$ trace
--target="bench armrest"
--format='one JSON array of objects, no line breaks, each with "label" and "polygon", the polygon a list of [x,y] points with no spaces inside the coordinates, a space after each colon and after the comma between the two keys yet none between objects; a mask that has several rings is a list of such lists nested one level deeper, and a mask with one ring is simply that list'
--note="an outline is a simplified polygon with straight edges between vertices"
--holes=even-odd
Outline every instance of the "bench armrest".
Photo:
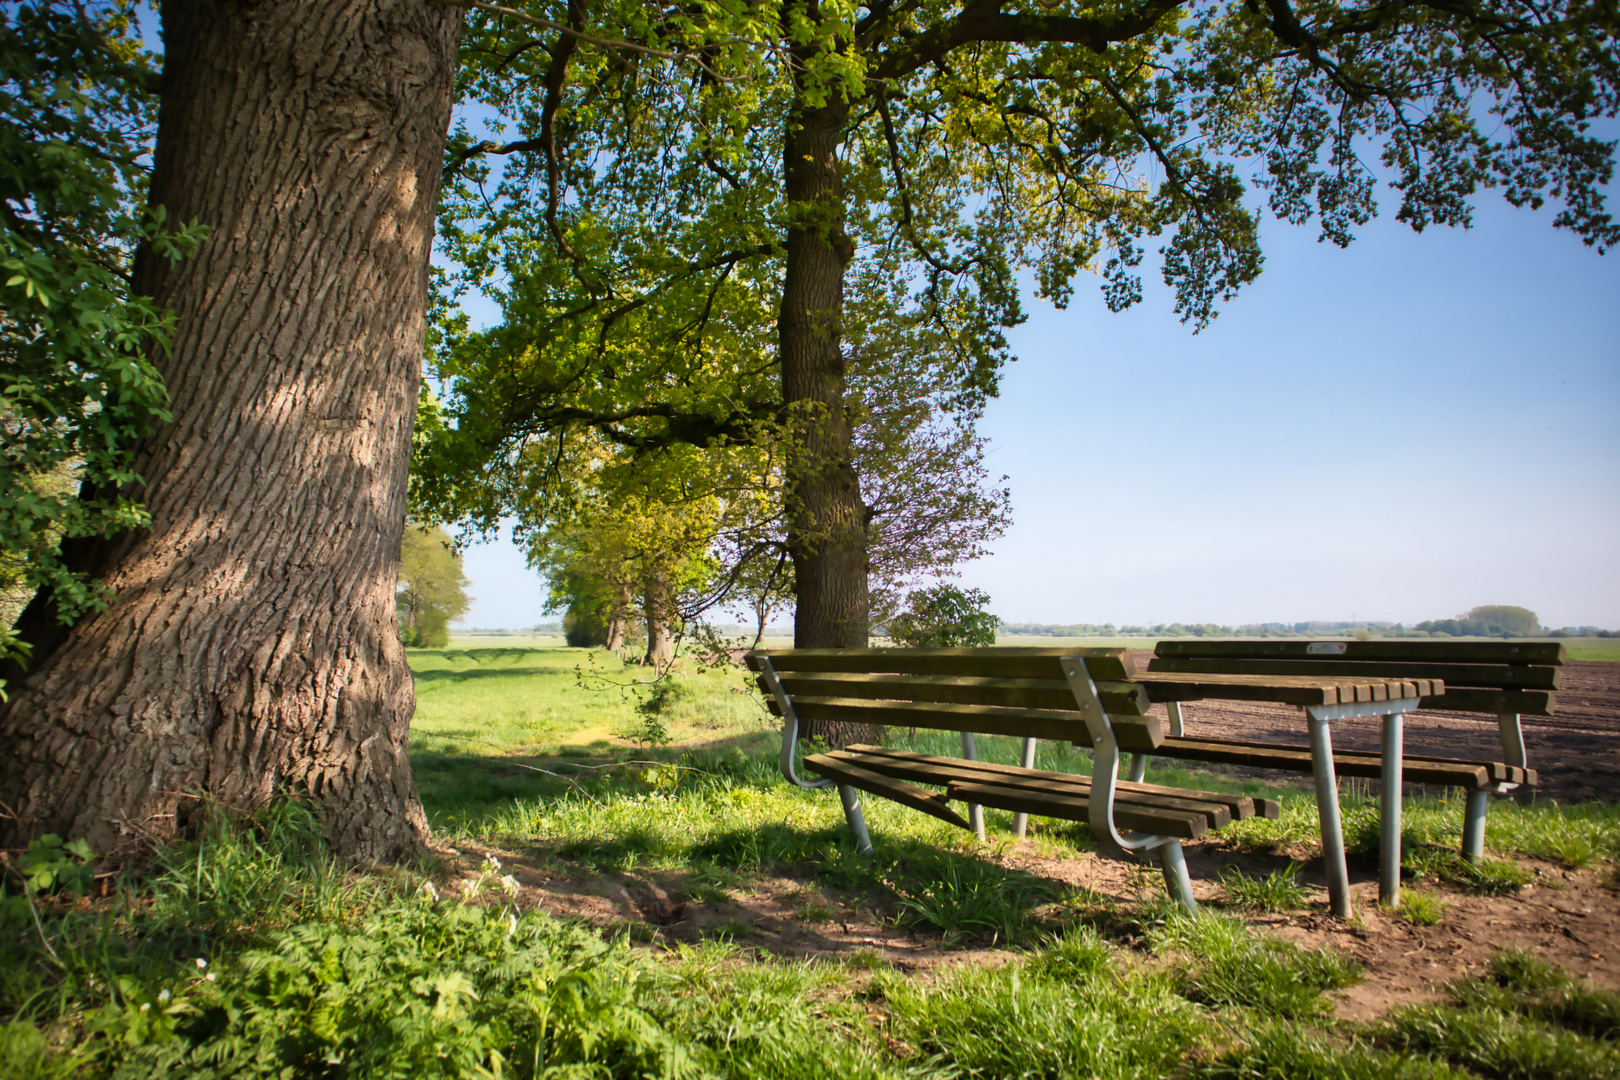
[{"label": "bench armrest", "polygon": [[1093,764],[1088,815],[1093,833],[1098,839],[1126,850],[1147,850],[1169,843],[1172,838],[1148,833],[1121,833],[1114,823],[1114,808],[1120,765],[1120,748],[1111,722],[1082,657],[1064,657],[1062,668],[1092,739]]},{"label": "bench armrest", "polygon": [[781,711],[783,723],[779,767],[786,780],[797,787],[813,789],[829,786],[834,782],[825,777],[810,781],[803,780],[797,776],[794,763],[795,752],[799,729],[799,722],[791,700],[782,686],[769,657],[758,657],[758,673],[767,686]]}]

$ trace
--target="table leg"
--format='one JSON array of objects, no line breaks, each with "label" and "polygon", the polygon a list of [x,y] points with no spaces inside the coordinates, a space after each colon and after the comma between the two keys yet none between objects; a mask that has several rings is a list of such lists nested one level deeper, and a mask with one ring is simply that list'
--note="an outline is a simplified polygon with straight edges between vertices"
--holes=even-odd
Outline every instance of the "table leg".
[{"label": "table leg", "polygon": [[1350,916],[1350,895],[1341,816],[1328,722],[1308,713],[1308,724],[1325,868],[1330,898],[1330,912],[1342,918]]},{"label": "table leg", "polygon": [[[984,817],[984,809],[981,804],[969,804],[969,824],[977,840],[982,843],[986,840]],[[961,734],[962,755],[965,760],[977,761],[975,734],[964,730]]]},{"label": "table leg", "polygon": [[[1020,757],[1020,767],[1033,770],[1038,739],[1031,737],[1025,737],[1022,743]],[[1013,825],[1013,830],[1016,837],[1021,840],[1026,837],[1028,815],[1024,812],[1018,812],[1014,814]]]},{"label": "table leg", "polygon": [[1381,793],[1380,902],[1391,908],[1398,907],[1401,856],[1403,720],[1403,713],[1395,712],[1383,716]]}]

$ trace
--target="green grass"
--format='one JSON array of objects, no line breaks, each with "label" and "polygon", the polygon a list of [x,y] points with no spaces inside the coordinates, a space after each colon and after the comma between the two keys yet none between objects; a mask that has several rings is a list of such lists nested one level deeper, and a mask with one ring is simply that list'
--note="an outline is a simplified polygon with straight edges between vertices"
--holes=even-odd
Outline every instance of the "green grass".
[{"label": "green grass", "polygon": [[1567,638],[1562,640],[1566,647],[1568,658],[1572,660],[1591,661],[1620,661],[1620,638]]},{"label": "green grass", "polygon": [[[1486,977],[1451,984],[1448,1002],[1361,1027],[1331,1024],[1331,994],[1360,974],[1344,957],[1293,946],[1213,913],[1190,919],[1166,902],[1156,873],[1143,869],[1133,895],[1099,896],[999,862],[1011,816],[991,811],[988,850],[961,831],[879,799],[865,800],[877,858],[855,858],[835,797],[788,788],[775,773],[774,737],[733,674],[694,675],[666,718],[676,743],[653,752],[616,737],[639,721],[632,697],[578,687],[579,650],[495,648],[413,652],[421,707],[410,748],[441,839],[517,849],[533,868],[660,881],[720,913],[702,946],[675,944],[652,925],[629,920],[608,935],[510,906],[497,866],[457,879],[446,866],[357,875],[326,857],[311,817],[288,803],[246,821],[222,814],[103,901],[74,901],[71,872],[58,896],[0,895],[0,1057],[7,1077],[298,1076],[1036,1077],[1346,1078],[1614,1076],[1619,1002],[1524,954],[1501,953]],[[1453,885],[1466,872],[1509,889],[1506,858],[1527,853],[1590,866],[1616,858],[1616,808],[1494,802],[1486,841],[1500,859],[1475,872],[1453,858],[1462,807],[1459,800],[1412,803],[1403,830],[1417,875]],[[771,959],[735,899],[784,876],[796,882],[785,898],[801,926],[814,927],[856,908],[939,943],[1002,948],[993,961],[939,966],[919,980],[868,949],[821,962]],[[1287,794],[1281,821],[1239,825],[1239,843],[1254,850],[1308,854],[1316,839],[1313,801]],[[1261,879],[1228,879],[1229,896],[1256,907],[1285,907],[1299,900],[1288,866]],[[1083,827],[1036,820],[1033,847],[1046,858],[1084,858],[1093,846]],[[1376,851],[1376,804],[1345,799],[1358,858]],[[1042,767],[1088,769],[1083,751],[1043,743]],[[1015,740],[980,739],[983,756],[1012,761]],[[919,733],[911,745],[951,753],[955,737]]]},{"label": "green grass", "polygon": [[1234,868],[1228,868],[1222,875],[1220,881],[1225,901],[1234,906],[1268,912],[1282,912],[1300,909],[1305,906],[1308,890],[1298,882],[1299,865],[1292,864],[1262,877],[1247,875]]}]

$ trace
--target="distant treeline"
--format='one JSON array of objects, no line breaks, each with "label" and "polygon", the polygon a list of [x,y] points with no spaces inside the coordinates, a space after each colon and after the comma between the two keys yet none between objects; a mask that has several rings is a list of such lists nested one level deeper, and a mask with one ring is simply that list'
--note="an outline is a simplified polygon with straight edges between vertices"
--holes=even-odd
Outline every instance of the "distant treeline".
[{"label": "distant treeline", "polygon": [[1331,636],[1365,638],[1390,637],[1412,638],[1549,636],[1557,638],[1576,637],[1617,637],[1620,632],[1591,626],[1567,627],[1556,629],[1539,628],[1529,632],[1516,632],[1489,621],[1460,619],[1423,621],[1409,628],[1403,624],[1378,621],[1314,621],[1291,623],[1269,623],[1232,626],[1213,624],[1160,624],[1146,625],[1001,623],[1000,634],[1008,636],[1082,637],[1265,637],[1278,638]]}]

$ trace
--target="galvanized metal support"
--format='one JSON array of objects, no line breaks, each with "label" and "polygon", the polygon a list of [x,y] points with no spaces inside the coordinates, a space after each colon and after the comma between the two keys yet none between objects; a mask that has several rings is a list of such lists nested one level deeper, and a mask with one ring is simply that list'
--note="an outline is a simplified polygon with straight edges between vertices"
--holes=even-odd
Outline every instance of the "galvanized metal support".
[{"label": "galvanized metal support", "polygon": [[1168,838],[1148,833],[1120,833],[1114,824],[1113,813],[1120,760],[1119,748],[1109,719],[1083,660],[1079,657],[1064,657],[1061,661],[1062,668],[1092,740],[1093,765],[1088,803],[1088,817],[1093,835],[1101,841],[1131,851],[1151,849],[1167,842]]},{"label": "galvanized metal support", "polygon": [[759,672],[781,710],[783,723],[779,762],[780,771],[789,782],[798,787],[809,789],[823,788],[832,784],[829,778],[819,778],[813,781],[802,780],[796,774],[794,760],[799,724],[790,698],[782,686],[773,666],[768,658],[761,658]]},{"label": "galvanized metal support", "polygon": [[[970,826],[979,842],[984,842],[986,838],[983,807],[978,804],[969,804],[969,812],[968,817]],[[962,755],[964,759],[971,761],[977,761],[975,733],[963,731],[961,735]]]},{"label": "galvanized metal support", "polygon": [[1143,782],[1149,756],[1145,753],[1136,753],[1132,755],[1127,781],[1135,784]]},{"label": "galvanized metal support", "polygon": [[1465,806],[1461,853],[1465,860],[1471,863],[1477,863],[1483,858],[1486,816],[1489,791],[1484,789],[1467,792]]},{"label": "galvanized metal support", "polygon": [[1498,717],[1500,735],[1504,753],[1504,763],[1512,767],[1523,768],[1527,767],[1527,757],[1520,714],[1514,713],[1500,713]]},{"label": "galvanized metal support", "polygon": [[1166,703],[1168,723],[1166,733],[1168,737],[1181,737],[1184,733],[1184,722],[1181,702],[1170,701]]},{"label": "galvanized metal support", "polygon": [[1381,903],[1393,909],[1399,905],[1400,866],[1401,858],[1403,720],[1403,714],[1394,712],[1383,716],[1380,826],[1381,830],[1379,891]]},{"label": "galvanized metal support", "polygon": [[1198,907],[1192,891],[1190,878],[1181,845],[1179,840],[1171,839],[1157,849],[1160,862],[1169,895],[1183,906],[1191,914],[1197,914]]},{"label": "galvanized metal support", "polygon": [[1350,914],[1350,893],[1336,775],[1334,767],[1328,716],[1320,716],[1315,708],[1306,708],[1325,868],[1327,878],[1331,914],[1346,919]]},{"label": "galvanized metal support", "polygon": [[838,791],[847,822],[856,846],[857,855],[867,856],[872,854],[873,848],[860,805],[858,790],[848,785],[838,785]]},{"label": "galvanized metal support", "polygon": [[[1036,748],[1038,740],[1033,737],[1025,737],[1022,741],[1019,763],[1021,768],[1030,769],[1034,767]],[[1026,812],[1018,812],[1014,814],[1013,829],[1016,838],[1022,839],[1026,836],[1028,816]]]}]

